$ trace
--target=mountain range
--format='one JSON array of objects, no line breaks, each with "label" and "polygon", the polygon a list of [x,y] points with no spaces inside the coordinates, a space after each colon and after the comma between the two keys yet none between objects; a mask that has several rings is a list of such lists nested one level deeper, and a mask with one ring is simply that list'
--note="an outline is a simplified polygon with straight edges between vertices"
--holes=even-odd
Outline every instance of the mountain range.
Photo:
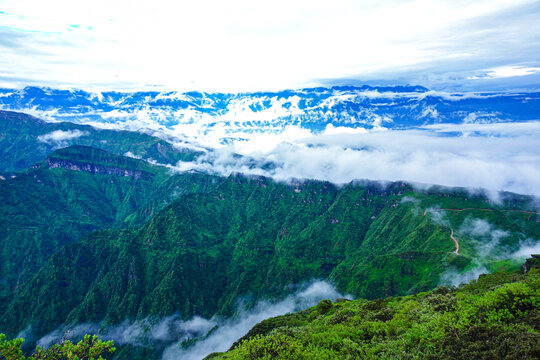
[{"label": "mountain range", "polygon": [[295,126],[318,133],[329,127],[363,128],[412,129],[428,125],[439,124],[518,122],[537,120],[540,109],[540,92],[520,92],[448,93],[429,90],[421,86],[388,86],[384,87],[366,86],[342,86],[329,88],[312,88],[274,92],[240,93],[236,94],[195,92],[97,92],[30,87],[18,90],[10,89],[0,89],[0,108],[4,110],[25,111],[56,121],[60,120],[109,128],[161,130],[187,140],[201,139],[210,134],[220,133],[219,142],[223,144],[253,133],[276,133],[289,126]]}]

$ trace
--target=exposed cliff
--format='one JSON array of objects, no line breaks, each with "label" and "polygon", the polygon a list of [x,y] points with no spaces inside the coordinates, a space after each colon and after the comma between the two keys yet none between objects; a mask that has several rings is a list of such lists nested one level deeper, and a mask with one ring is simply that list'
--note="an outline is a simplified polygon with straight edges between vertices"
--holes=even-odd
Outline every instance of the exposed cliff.
[{"label": "exposed cliff", "polygon": [[49,168],[62,168],[75,171],[81,171],[93,174],[108,175],[130,177],[137,179],[152,179],[155,175],[144,171],[131,169],[97,164],[66,159],[62,159],[53,157],[48,157],[43,163],[37,166]]}]

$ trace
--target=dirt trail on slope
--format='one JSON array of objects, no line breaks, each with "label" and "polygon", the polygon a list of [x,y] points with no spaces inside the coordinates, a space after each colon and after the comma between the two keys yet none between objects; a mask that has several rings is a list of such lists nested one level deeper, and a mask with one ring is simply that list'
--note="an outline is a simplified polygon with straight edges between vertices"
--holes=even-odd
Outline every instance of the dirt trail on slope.
[{"label": "dirt trail on slope", "polygon": [[[436,209],[427,209],[425,210],[423,215],[425,216],[429,211],[437,211],[441,210],[461,212],[461,211],[470,210],[488,211],[493,212],[493,211],[510,212],[517,212],[529,214],[537,214],[536,212],[532,211],[519,210],[509,209],[500,209],[478,208],[463,208],[461,209],[457,208],[451,209],[453,208],[438,208]],[[453,229],[449,229],[451,230],[451,232],[450,236],[456,247],[456,249],[453,253],[457,255],[462,255],[460,254],[459,253],[459,243],[455,237],[454,238],[454,233]]]},{"label": "dirt trail on slope", "polygon": [[451,229],[451,233],[450,236],[453,241],[455,244],[456,248],[454,252],[454,254],[459,255],[460,255],[459,252],[459,243],[455,237],[454,236],[453,237],[454,233],[453,229]]}]

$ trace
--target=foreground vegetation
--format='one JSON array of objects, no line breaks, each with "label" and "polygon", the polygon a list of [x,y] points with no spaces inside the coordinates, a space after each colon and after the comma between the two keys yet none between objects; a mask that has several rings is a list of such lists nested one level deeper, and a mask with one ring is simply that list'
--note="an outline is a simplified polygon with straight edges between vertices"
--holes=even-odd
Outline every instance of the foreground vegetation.
[{"label": "foreground vegetation", "polygon": [[82,340],[75,344],[68,340],[64,341],[60,344],[56,344],[46,349],[38,346],[34,352],[27,358],[21,349],[25,339],[16,339],[7,341],[4,334],[0,334],[0,359],[4,360],[102,360],[106,359],[102,355],[106,356],[115,352],[112,341],[105,342],[99,339],[95,336],[85,335]]},{"label": "foreground vegetation", "polygon": [[315,307],[301,312],[268,319],[258,324],[226,353],[213,353],[205,359],[424,359],[540,359],[540,257],[528,260],[529,268],[534,267],[528,273],[502,272],[483,276],[460,289],[439,288],[433,291],[410,296],[369,301],[364,300],[350,301],[342,299],[334,302],[323,300]]},{"label": "foreground vegetation", "polygon": [[[299,312],[268,319],[256,325],[227,352],[210,354],[205,360],[231,359],[432,359],[540,359],[540,255],[527,260],[524,267],[525,271],[511,272],[504,271],[484,276],[458,289],[441,287],[429,292],[409,296],[368,301],[339,299],[333,303],[325,299],[315,307]],[[47,349],[38,347],[28,359],[21,350],[24,339],[5,340],[5,335],[0,334],[0,360],[25,360],[52,359],[65,360],[102,359],[115,353],[112,341],[104,342],[88,334],[76,344],[66,340]]]}]

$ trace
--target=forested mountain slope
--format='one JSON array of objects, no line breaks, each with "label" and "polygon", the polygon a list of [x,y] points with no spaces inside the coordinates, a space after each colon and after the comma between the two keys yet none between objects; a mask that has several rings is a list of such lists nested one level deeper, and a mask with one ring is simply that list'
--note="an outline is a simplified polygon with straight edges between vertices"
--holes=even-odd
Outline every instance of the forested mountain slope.
[{"label": "forested mountain slope", "polygon": [[111,154],[102,150],[81,146],[74,146],[55,151],[43,161],[24,172],[5,174],[0,183],[0,295],[12,292],[33,276],[50,256],[64,245],[70,243],[95,230],[122,227],[137,227],[176,197],[183,193],[199,191],[220,181],[212,176],[186,173],[179,175],[170,174],[166,168],[152,165],[144,161]]},{"label": "forested mountain slope", "polygon": [[[178,313],[184,318],[194,315],[232,314],[239,296],[251,301],[290,293],[292,285],[315,278],[332,280],[340,289],[358,297],[374,298],[409,294],[432,289],[441,282],[441,276],[450,270],[461,273],[478,266],[479,258],[483,266],[497,268],[512,266],[511,258],[527,239],[540,239],[540,228],[537,215],[532,209],[531,198],[508,194],[501,205],[494,206],[482,195],[474,196],[464,191],[448,189],[419,191],[404,183],[379,184],[367,182],[355,183],[339,188],[329,183],[311,181],[294,184],[279,184],[268,179],[232,176],[209,192],[184,195],[162,210],[139,230],[110,230],[95,232],[81,241],[65,246],[43,266],[33,279],[22,285],[10,296],[4,299],[0,327],[12,336],[31,326],[37,335],[42,335],[62,324],[105,321],[106,325],[118,323],[127,318],[144,318],[151,315],[162,316]],[[489,234],[469,231],[466,225],[474,219],[504,232],[497,245],[498,252],[481,256],[481,245],[492,241]],[[455,254],[455,244],[450,236],[452,229],[459,240],[460,252]]]},{"label": "forested mountain slope", "polygon": [[[458,284],[477,277],[480,273],[518,268],[540,239],[540,219],[537,212],[538,203],[534,197],[501,192],[495,201],[481,191],[431,186],[415,186],[402,182],[389,183],[358,181],[340,185],[313,180],[276,181],[263,177],[234,174],[226,178],[197,172],[176,172],[130,156],[152,158],[164,163],[193,159],[199,153],[179,150],[163,140],[139,133],[103,130],[67,123],[46,123],[24,114],[0,112],[0,208],[0,331],[12,337],[23,332],[36,340],[56,329],[90,323],[100,328],[136,321],[158,322],[170,315],[183,320],[193,317],[235,316],[240,300],[246,310],[263,300],[283,298],[313,280],[329,281],[343,294],[370,299],[415,294],[446,284]],[[125,345],[120,350],[118,358],[159,358],[162,349],[178,339],[167,342]]]},{"label": "forested mountain slope", "polygon": [[200,153],[184,149],[178,149],[162,139],[139,132],[99,129],[87,125],[83,125],[66,122],[46,122],[35,117],[22,113],[0,110],[0,172],[10,172],[23,170],[44,159],[55,150],[71,145],[82,145],[95,147],[119,155],[123,155],[129,152],[134,155],[146,159],[151,159],[164,164],[174,164],[180,160],[190,161]]}]

